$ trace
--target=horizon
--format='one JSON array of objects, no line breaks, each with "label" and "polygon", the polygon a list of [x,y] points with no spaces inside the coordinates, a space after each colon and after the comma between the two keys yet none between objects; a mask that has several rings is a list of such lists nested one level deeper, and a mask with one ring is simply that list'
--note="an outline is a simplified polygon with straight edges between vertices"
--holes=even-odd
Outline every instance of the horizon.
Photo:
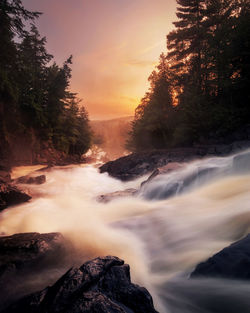
[{"label": "horizon", "polygon": [[72,3],[62,0],[35,2],[31,0],[23,0],[23,4],[27,9],[44,13],[35,21],[41,35],[47,38],[47,50],[55,57],[55,61],[62,64],[72,53],[73,57],[71,90],[77,93],[88,112],[90,120],[97,120],[110,119],[133,115],[135,109],[149,87],[148,78],[157,63],[161,52],[166,52],[166,36],[174,27],[172,23],[175,19],[176,1],[157,0],[157,3],[149,0],[129,0],[125,3],[122,1],[108,0],[104,3],[97,0],[92,1],[76,0]]}]

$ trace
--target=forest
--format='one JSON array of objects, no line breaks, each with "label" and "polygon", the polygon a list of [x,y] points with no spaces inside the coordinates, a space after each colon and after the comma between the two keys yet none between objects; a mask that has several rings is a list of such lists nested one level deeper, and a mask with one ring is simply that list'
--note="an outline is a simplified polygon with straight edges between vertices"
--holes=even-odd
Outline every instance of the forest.
[{"label": "forest", "polygon": [[136,110],[131,132],[127,145],[130,150],[137,151],[151,149],[186,146],[192,146],[196,144],[206,144],[233,140],[231,135],[238,132],[243,140],[245,128],[250,124],[250,96],[249,92],[250,80],[250,0],[177,0],[177,20],[174,24],[175,28],[167,36],[167,52],[160,55],[159,64],[149,77],[150,87]]},{"label": "forest", "polygon": [[53,56],[46,51],[46,38],[41,37],[34,21],[40,16],[41,12],[31,12],[25,9],[20,0],[0,0],[0,122],[0,157],[11,157],[12,147],[19,141],[24,139],[39,152],[42,143],[46,142],[49,148],[61,151],[67,155],[80,155],[86,152],[90,146],[91,140],[91,133],[88,121],[88,115],[84,107],[79,105],[80,101],[75,93],[71,92],[69,88],[71,76],[72,55],[60,66],[53,61]]}]

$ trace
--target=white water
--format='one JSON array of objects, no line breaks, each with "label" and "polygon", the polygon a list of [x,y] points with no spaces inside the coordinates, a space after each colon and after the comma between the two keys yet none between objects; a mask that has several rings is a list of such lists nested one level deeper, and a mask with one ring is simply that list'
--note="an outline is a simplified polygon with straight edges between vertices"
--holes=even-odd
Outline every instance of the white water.
[{"label": "white water", "polygon": [[[250,172],[245,159],[241,165],[233,163],[233,157],[226,158],[214,158],[191,163],[181,170],[157,178],[145,186],[137,198],[120,198],[106,204],[98,203],[96,199],[98,195],[128,188],[137,188],[146,177],[127,183],[123,183],[110,177],[106,174],[101,174],[92,166],[74,166],[63,169],[54,169],[46,173],[47,181],[44,185],[29,187],[37,197],[29,203],[3,211],[0,216],[0,232],[9,235],[20,232],[49,232],[60,231],[82,255],[82,261],[101,255],[116,255],[131,265],[132,280],[147,287],[153,295],[156,307],[160,312],[179,313],[210,313],[214,312],[227,313],[241,313],[250,311],[250,288],[248,284],[221,280],[188,280],[188,275],[196,265],[224,247],[248,233],[250,226]],[[182,193],[168,199],[161,200],[171,184],[183,181],[193,173],[198,176],[189,182]],[[216,170],[199,176],[197,169],[216,168]]]}]

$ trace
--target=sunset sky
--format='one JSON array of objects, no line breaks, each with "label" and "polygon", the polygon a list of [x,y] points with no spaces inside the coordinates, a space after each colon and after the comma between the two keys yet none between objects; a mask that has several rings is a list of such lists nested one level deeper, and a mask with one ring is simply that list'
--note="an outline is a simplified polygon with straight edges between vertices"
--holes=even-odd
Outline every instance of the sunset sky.
[{"label": "sunset sky", "polygon": [[49,52],[54,55],[56,62],[62,64],[69,55],[73,54],[72,79],[71,89],[78,93],[89,113],[91,119],[103,119],[129,115],[133,115],[135,109],[148,87],[147,79],[158,60],[160,53],[166,50],[166,34],[173,29],[172,23],[176,18],[175,14],[176,4],[175,0],[49,0],[23,0],[23,4],[27,9],[40,11],[44,13],[40,18],[37,24],[41,35],[47,37],[47,47]]}]

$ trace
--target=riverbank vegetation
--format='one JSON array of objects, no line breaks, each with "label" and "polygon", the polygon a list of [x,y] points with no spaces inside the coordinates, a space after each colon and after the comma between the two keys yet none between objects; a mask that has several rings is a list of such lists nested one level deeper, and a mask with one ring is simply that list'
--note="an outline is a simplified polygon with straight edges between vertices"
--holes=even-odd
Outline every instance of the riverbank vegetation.
[{"label": "riverbank vegetation", "polygon": [[34,23],[39,16],[40,12],[31,12],[25,9],[20,0],[1,0],[0,5],[0,123],[0,157],[4,157],[6,154],[10,157],[12,147],[16,142],[21,141],[25,138],[25,142],[36,147],[38,154],[41,143],[46,142],[48,147],[62,152],[69,155],[82,154],[86,152],[90,146],[91,134],[88,122],[88,115],[84,107],[79,105],[80,101],[69,89],[71,74],[72,55],[60,66],[53,60],[53,56],[46,51],[46,38],[41,37],[37,28]]},{"label": "riverbank vegetation", "polygon": [[249,91],[250,81],[250,2],[246,0],[177,0],[177,16],[178,20],[174,23],[175,29],[167,35],[167,44],[168,52],[161,54],[159,64],[149,77],[150,87],[136,109],[128,146],[130,150],[144,150],[154,148],[161,148],[183,146],[191,146],[198,143],[214,142],[219,138],[229,137],[232,133],[245,128],[250,122],[250,95]]}]

